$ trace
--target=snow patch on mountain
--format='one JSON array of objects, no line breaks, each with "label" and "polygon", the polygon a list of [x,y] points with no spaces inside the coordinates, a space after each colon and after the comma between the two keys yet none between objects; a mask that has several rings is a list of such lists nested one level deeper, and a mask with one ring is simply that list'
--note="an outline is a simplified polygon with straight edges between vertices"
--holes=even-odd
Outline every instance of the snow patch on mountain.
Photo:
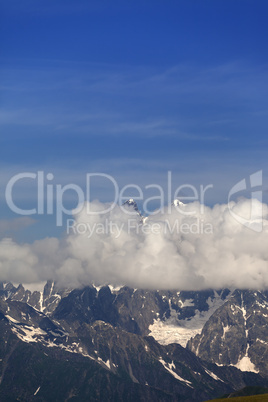
[{"label": "snow patch on mountain", "polygon": [[148,327],[150,331],[149,335],[154,337],[155,340],[161,344],[164,345],[175,343],[177,343],[184,347],[185,347],[189,339],[202,331],[202,327],[197,329],[180,326],[177,324],[168,323],[169,319],[165,321],[161,321],[159,318],[155,320],[153,324]]},{"label": "snow patch on mountain", "polygon": [[18,338],[24,342],[28,343],[37,342],[39,341],[38,337],[43,335],[47,335],[47,333],[39,328],[38,328],[27,326],[20,327],[16,326],[11,328],[12,331]]},{"label": "snow patch on mountain", "polygon": [[[200,311],[196,309],[193,317],[182,320],[178,319],[176,311],[170,307],[170,316],[167,320],[154,319],[153,324],[149,326],[149,335],[155,337],[153,338],[161,344],[165,345],[173,343],[177,343],[184,347],[186,347],[187,342],[193,337],[198,334],[200,334],[205,324],[212,314],[228,300],[232,293],[223,301],[220,296],[215,290],[213,299],[210,297],[206,300],[209,307],[208,311]],[[191,299],[188,299],[182,302],[182,307],[192,306],[194,305]]]},{"label": "snow patch on mountain", "polygon": [[181,377],[171,369],[175,369],[175,366],[173,360],[172,363],[167,363],[161,358],[160,357],[159,361],[163,366],[173,377],[182,382],[186,383],[187,386],[191,388],[193,388],[191,382]]},{"label": "snow patch on mountain", "polygon": [[248,371],[252,372],[259,373],[259,369],[258,371],[255,366],[251,361],[248,355],[249,345],[248,343],[245,356],[242,357],[234,366],[242,371]]},{"label": "snow patch on mountain", "polygon": [[33,395],[35,396],[35,394],[36,396],[39,391],[41,387],[39,386]]},{"label": "snow patch on mountain", "polygon": [[259,373],[259,370],[257,370],[254,364],[253,364],[248,356],[244,356],[237,364],[233,365],[235,367],[242,371],[252,372],[256,373]]},{"label": "snow patch on mountain", "polygon": [[218,381],[225,382],[219,378],[219,377],[209,370],[204,368],[205,372],[214,379]]},{"label": "snow patch on mountain", "polygon": [[106,362],[104,361],[99,357],[98,358],[98,362],[103,364],[105,367],[106,368],[110,370],[111,370],[111,366],[109,358]]}]

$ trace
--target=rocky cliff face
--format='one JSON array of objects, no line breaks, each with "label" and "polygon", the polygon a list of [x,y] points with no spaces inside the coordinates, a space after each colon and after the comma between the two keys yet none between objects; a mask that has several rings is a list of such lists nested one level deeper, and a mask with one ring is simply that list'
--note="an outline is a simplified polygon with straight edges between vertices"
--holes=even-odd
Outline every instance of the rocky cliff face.
[{"label": "rocky cliff face", "polygon": [[[30,292],[21,286],[15,287],[11,284],[2,284],[0,288],[0,334],[2,341],[0,347],[0,393],[7,397],[12,387],[12,397],[25,401],[38,400],[108,400],[203,401],[251,385],[268,386],[266,361],[266,312],[267,296],[265,292],[236,291],[232,293],[228,290],[195,292],[172,292],[137,290],[126,287],[116,288],[109,286],[98,288],[90,286],[83,289],[59,290],[55,284],[48,282],[42,292]],[[244,358],[249,358],[252,365],[248,373],[237,368]],[[178,343],[187,343],[192,335],[187,350]],[[159,338],[160,343],[150,335]],[[59,387],[63,393],[58,393]]]},{"label": "rocky cliff face", "polygon": [[267,292],[244,290],[246,291],[236,290],[230,299],[219,308],[209,319],[204,326],[202,332],[189,341],[188,348],[203,359],[212,362],[222,365],[233,365],[243,370],[248,370],[258,372],[267,375],[268,371],[268,296]]},{"label": "rocky cliff face", "polygon": [[103,320],[131,332],[142,335],[153,335],[161,344],[168,344],[174,342],[185,345],[190,337],[201,331],[205,323],[212,313],[228,299],[231,292],[227,289],[217,292],[210,290],[197,292],[185,291],[155,291],[129,288],[125,286],[117,288],[110,286],[97,287],[89,286],[84,289],[58,289],[54,282],[48,281],[43,292],[31,292],[20,285],[16,287],[9,283],[0,285],[0,297],[5,300],[21,301],[43,312],[49,316],[53,315],[62,317],[67,316],[69,320],[77,318],[86,319],[90,322],[97,320]]},{"label": "rocky cliff face", "polygon": [[10,283],[0,283],[0,297],[5,300],[7,299],[9,300],[20,301],[28,304],[39,310],[48,314],[54,311],[61,299],[67,295],[73,289],[60,289],[56,287],[54,281],[48,281],[45,285],[43,291],[36,291],[32,292],[29,290],[24,288],[21,284],[17,287]]}]

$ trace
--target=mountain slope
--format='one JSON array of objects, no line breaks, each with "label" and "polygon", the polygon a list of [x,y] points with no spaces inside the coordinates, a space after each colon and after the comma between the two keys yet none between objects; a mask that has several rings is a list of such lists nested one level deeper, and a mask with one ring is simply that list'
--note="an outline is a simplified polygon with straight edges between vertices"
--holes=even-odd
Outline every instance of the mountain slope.
[{"label": "mountain slope", "polygon": [[[0,394],[4,401],[17,399],[24,400],[104,400],[203,401],[251,385],[268,386],[268,381],[264,370],[259,374],[251,372],[243,372],[232,366],[218,366],[212,362],[210,356],[202,355],[202,360],[192,351],[183,347],[177,343],[161,344],[149,335],[153,325],[163,323],[162,338],[169,339],[164,334],[169,326],[173,325],[178,331],[177,339],[182,340],[183,331],[189,330],[188,337],[193,330],[185,327],[197,323],[202,331],[228,308],[234,313],[236,304],[237,313],[228,319],[237,319],[235,336],[248,330],[248,340],[259,324],[256,320],[253,326],[250,317],[259,317],[256,308],[265,309],[265,293],[260,293],[257,298],[251,293],[231,292],[227,290],[216,292],[211,290],[200,292],[169,292],[132,289],[127,287],[115,288],[108,286],[97,288],[93,286],[61,292],[61,298],[52,309],[38,309],[23,300],[32,301],[31,294],[20,286],[12,288],[11,284],[2,287],[2,297],[0,301]],[[56,288],[52,283],[47,283],[43,293],[43,300],[49,301]],[[201,339],[196,337],[187,344],[192,346]],[[198,347],[204,354],[207,346],[202,346],[203,339]],[[252,329],[244,329],[245,318]],[[63,391],[61,396],[58,391],[61,387]],[[8,391],[12,386],[12,394]]]},{"label": "mountain slope", "polygon": [[243,370],[248,370],[262,373],[263,375],[267,375],[268,371],[268,293],[264,292],[245,290],[246,291],[236,290],[229,300],[214,313],[205,324],[201,334],[196,335],[193,339],[189,341],[187,347],[202,359],[219,364],[229,365],[233,365]]}]

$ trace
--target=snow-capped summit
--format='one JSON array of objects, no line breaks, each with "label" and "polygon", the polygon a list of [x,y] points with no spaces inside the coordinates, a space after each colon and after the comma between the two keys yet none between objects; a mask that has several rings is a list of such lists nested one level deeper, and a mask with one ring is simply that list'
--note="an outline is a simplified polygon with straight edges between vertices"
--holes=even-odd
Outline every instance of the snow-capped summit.
[{"label": "snow-capped summit", "polygon": [[133,198],[131,198],[129,199],[123,203],[123,206],[127,206],[132,207],[140,216],[141,214],[140,212],[137,204]]},{"label": "snow-capped summit", "polygon": [[140,211],[136,202],[133,198],[130,198],[130,199],[124,202],[123,205],[124,206],[125,204],[125,206],[133,208],[137,213],[137,214],[141,216],[141,215]]},{"label": "snow-capped summit", "polygon": [[172,206],[176,206],[174,207],[181,206],[185,206],[185,204],[178,199],[175,199],[172,204]]},{"label": "snow-capped summit", "polygon": [[133,198],[131,198],[129,199],[123,203],[123,206],[126,206],[132,208],[135,212],[136,210],[137,215],[139,216],[141,220],[140,221],[141,224],[144,224],[148,218],[148,217],[143,216],[140,211],[137,204]]}]

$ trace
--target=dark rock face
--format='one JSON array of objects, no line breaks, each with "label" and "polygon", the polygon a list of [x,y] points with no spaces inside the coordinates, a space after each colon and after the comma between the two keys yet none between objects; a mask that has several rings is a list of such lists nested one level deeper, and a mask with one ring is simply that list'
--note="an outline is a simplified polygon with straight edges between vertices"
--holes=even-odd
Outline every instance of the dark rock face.
[{"label": "dark rock face", "polygon": [[267,376],[268,370],[268,303],[267,292],[250,291],[248,290],[244,291],[236,290],[230,299],[211,316],[203,328],[202,333],[189,341],[188,348],[204,360],[226,365],[235,365],[246,368],[248,363],[248,368],[255,366],[255,370]]},{"label": "dark rock face", "polygon": [[[176,316],[178,320],[185,320],[193,318],[197,311],[203,313],[209,310],[209,302],[213,302],[215,298],[215,292],[211,290],[196,292],[156,291],[137,289],[133,289],[125,286],[117,290],[112,292],[108,286],[104,286],[98,291],[91,286],[81,290],[75,290],[66,297],[62,299],[52,314],[56,319],[66,318],[69,323],[80,320],[85,321],[90,323],[96,320],[102,320],[130,332],[142,335],[149,335],[149,326],[156,320],[165,320],[171,317],[171,311]],[[223,302],[228,295],[230,291],[224,292],[222,290],[218,296]],[[89,294],[92,296],[85,296]]]},{"label": "dark rock face", "polygon": [[[0,390],[1,400],[44,401],[84,400],[177,401],[201,402],[249,386],[268,387],[267,354],[267,292],[235,291],[231,296],[228,290],[215,292],[211,290],[200,292],[152,291],[123,287],[117,290],[108,285],[98,288],[89,285],[83,289],[59,290],[53,282],[47,282],[43,292],[29,292],[21,286],[17,288],[10,284],[0,285]],[[154,320],[165,320],[174,315],[180,320],[191,320],[198,313],[207,314],[214,302],[219,308],[210,316],[201,333],[189,341],[187,350],[178,344],[161,345],[148,335],[150,326]],[[246,356],[261,374],[241,371],[229,365],[238,363]],[[230,366],[218,366],[214,363],[222,364]]]},{"label": "dark rock face", "polygon": [[137,204],[134,200],[135,199],[130,199],[126,201],[123,204],[124,207],[127,211],[129,208],[130,212],[132,210],[136,211],[140,216],[140,212]]},{"label": "dark rock face", "polygon": [[0,282],[0,297],[5,300],[7,299],[16,301],[20,301],[28,304],[39,310],[44,312],[48,314],[54,311],[61,299],[70,293],[71,289],[60,289],[56,287],[54,281],[49,281],[45,284],[43,292],[37,291],[32,292],[24,288],[21,284],[17,287],[13,286],[13,284],[9,283],[4,284]]},{"label": "dark rock face", "polygon": [[[48,326],[42,326],[43,330],[41,336],[38,331],[43,323],[43,318],[31,328],[37,333],[36,342],[31,342],[17,337],[18,333],[21,337],[30,326],[8,322],[4,320],[0,321],[0,334],[3,341],[0,351],[2,358],[0,369],[2,374],[0,388],[1,396],[17,398],[21,400],[34,400],[33,396],[39,387],[38,396],[41,400],[66,400],[68,395],[73,394],[83,400],[94,396],[94,400],[124,400],[125,396],[131,400],[145,400],[168,401],[172,400],[201,401],[213,396],[232,391],[235,386],[242,387],[246,385],[257,384],[263,385],[267,383],[257,375],[249,373],[242,373],[234,368],[224,368],[203,362],[191,352],[175,344],[165,347],[160,345],[150,337],[141,337],[116,328],[101,321],[96,321],[91,325],[83,323],[74,332],[72,337],[66,335],[58,334]],[[70,353],[73,344],[80,350],[75,353]],[[23,363],[24,370],[20,370]]]},{"label": "dark rock face", "polygon": [[[206,312],[211,308],[209,304],[215,300],[215,291],[209,290],[196,292],[184,291],[179,292],[175,291],[158,291],[137,289],[133,289],[125,286],[111,291],[109,286],[102,286],[98,292],[95,287],[89,286],[84,289],[59,289],[54,282],[48,281],[44,288],[43,292],[31,292],[20,285],[16,288],[11,284],[0,284],[0,297],[6,300],[20,301],[26,303],[48,315],[53,315],[57,318],[65,314],[68,316],[68,320],[82,319],[91,321],[98,320],[102,320],[121,327],[128,331],[143,335],[149,335],[149,327],[156,319],[164,320],[170,318],[172,311],[179,320],[189,319],[195,316],[196,312]],[[223,303],[231,292],[227,289],[218,291],[218,295],[221,299]]]}]

